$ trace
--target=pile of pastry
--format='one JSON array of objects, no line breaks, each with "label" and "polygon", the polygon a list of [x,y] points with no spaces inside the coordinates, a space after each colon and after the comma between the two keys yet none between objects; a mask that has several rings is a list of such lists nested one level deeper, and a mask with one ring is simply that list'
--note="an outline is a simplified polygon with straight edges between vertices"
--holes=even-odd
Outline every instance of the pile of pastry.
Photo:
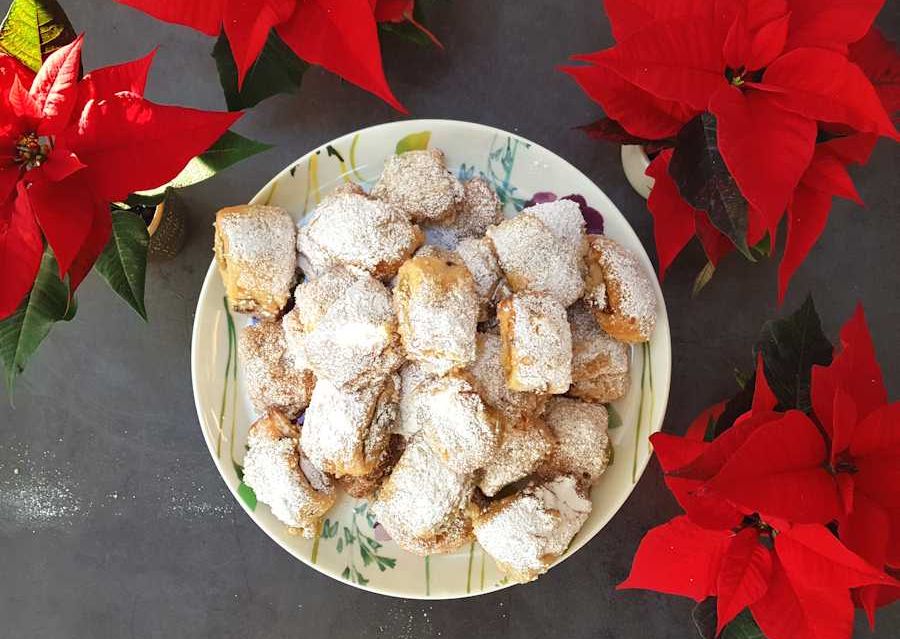
[{"label": "pile of pastry", "polygon": [[[565,550],[592,510],[588,492],[604,472],[611,457],[606,403],[625,395],[629,382],[630,343],[649,340],[656,321],[656,289],[636,257],[608,237],[587,235],[579,205],[566,199],[533,206],[507,220],[491,186],[480,177],[461,182],[446,168],[441,151],[412,151],[388,159],[381,178],[368,194],[354,184],[344,184],[320,202],[307,223],[298,229],[285,209],[262,206],[239,206],[220,210],[216,222],[216,255],[232,310],[256,316],[238,338],[249,398],[262,417],[249,430],[243,478],[278,519],[299,535],[313,536],[340,489],[368,500],[379,522],[404,550],[423,555],[452,551],[475,538],[513,580],[535,579]],[[425,238],[439,238],[443,246],[425,243]]]}]

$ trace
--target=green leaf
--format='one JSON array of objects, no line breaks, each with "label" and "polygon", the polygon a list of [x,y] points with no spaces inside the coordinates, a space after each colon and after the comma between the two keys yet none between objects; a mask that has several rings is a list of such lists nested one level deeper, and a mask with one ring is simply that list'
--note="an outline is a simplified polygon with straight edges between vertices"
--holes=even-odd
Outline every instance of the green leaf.
[{"label": "green leaf", "polygon": [[56,0],[13,0],[7,14],[0,27],[0,47],[34,71],[39,69],[43,61],[54,51],[74,41],[76,34],[67,16]]},{"label": "green leaf", "polygon": [[345,567],[344,571],[342,571],[341,575],[346,581],[346,579],[350,579],[351,572],[350,571],[350,567],[348,566],[349,567]]},{"label": "green leaf", "polygon": [[719,639],[767,639],[753,618],[752,615],[748,609],[744,609],[741,613],[732,620],[723,630]]},{"label": "green leaf", "polygon": [[166,184],[154,189],[135,193],[129,199],[129,203],[140,204],[156,204],[162,201],[168,188],[184,188],[204,181],[214,176],[218,173],[243,160],[272,148],[272,145],[251,140],[231,131],[226,131],[209,149],[199,156],[193,158],[175,178]]},{"label": "green leaf", "polygon": [[712,262],[707,262],[703,269],[699,272],[694,282],[692,292],[692,297],[696,297],[705,286],[711,281],[716,269]]},{"label": "green leaf", "polygon": [[820,320],[811,297],[807,297],[801,307],[791,315],[783,319],[771,320],[764,324],[760,337],[754,348],[754,356],[762,354],[767,381],[778,399],[781,410],[795,408],[807,412],[811,409],[810,392],[811,369],[813,365],[827,365],[832,361],[833,346],[822,331]]},{"label": "green leaf", "polygon": [[352,532],[348,527],[344,526],[343,528],[343,532],[345,544],[349,546],[354,543],[355,538]]},{"label": "green leaf", "polygon": [[417,150],[424,150],[428,148],[431,134],[430,131],[421,131],[423,132],[414,133],[407,135],[396,143],[395,153],[399,155],[408,151]]},{"label": "green leaf", "polygon": [[396,564],[396,559],[376,555],[375,558],[377,562],[379,568],[382,572],[389,568],[391,569],[395,568]]},{"label": "green leaf", "polygon": [[365,566],[370,565],[373,561],[373,555],[369,549],[363,544],[360,544],[360,554],[363,560]]},{"label": "green leaf", "polygon": [[49,333],[54,323],[61,321],[69,321],[74,317],[76,310],[74,300],[70,302],[68,286],[58,277],[58,266],[51,251],[48,247],[45,251],[31,292],[16,312],[12,315],[0,322],[0,358],[4,363],[6,387],[11,396],[16,378],[23,372],[28,361]]},{"label": "green leaf", "polygon": [[242,86],[238,90],[237,77],[237,70],[227,38],[223,32],[219,37],[212,54],[216,63],[229,111],[236,111],[251,107],[265,99],[279,93],[293,93],[300,87],[303,74],[311,66],[299,58],[293,52],[281,39],[273,28],[261,53],[246,75]]},{"label": "green leaf", "polygon": [[337,553],[341,553],[343,549],[343,539],[339,538],[338,538],[336,546]]},{"label": "green leaf", "polygon": [[751,250],[756,257],[770,257],[772,249],[770,234],[767,232],[762,239],[755,245],[751,247]]},{"label": "green leaf", "polygon": [[705,111],[685,124],[678,134],[674,153],[669,166],[669,172],[676,183],[682,197],[695,208],[706,212],[711,223],[731,240],[737,249],[749,260],[755,261],[746,242],[748,222],[748,204],[726,166],[717,146],[717,126],[715,117]]},{"label": "green leaf", "polygon": [[619,428],[623,423],[621,417],[615,408],[612,404],[607,404],[608,420],[608,429],[614,429]]},{"label": "green leaf", "polygon": [[[764,635],[754,620],[749,610],[745,607],[722,631],[718,639],[766,639]],[[715,639],[715,632],[717,624],[716,600],[713,596],[699,603],[692,609],[692,619],[700,637],[704,639]]]},{"label": "green leaf", "polygon": [[93,267],[107,282],[112,289],[124,300],[146,321],[147,317],[144,300],[147,253],[149,242],[147,227],[141,216],[129,211],[115,209],[111,212],[112,218],[112,234],[103,252]]},{"label": "green leaf", "polygon": [[242,481],[238,487],[238,494],[248,507],[250,511],[255,511],[257,504],[257,498],[253,489]]}]

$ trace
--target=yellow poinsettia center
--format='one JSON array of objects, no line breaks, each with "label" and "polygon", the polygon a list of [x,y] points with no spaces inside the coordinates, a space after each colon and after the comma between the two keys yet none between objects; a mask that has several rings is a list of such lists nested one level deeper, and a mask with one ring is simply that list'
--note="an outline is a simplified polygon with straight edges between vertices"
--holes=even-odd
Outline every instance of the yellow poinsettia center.
[{"label": "yellow poinsettia center", "polygon": [[48,156],[50,151],[50,147],[49,143],[45,143],[38,134],[34,132],[30,132],[22,135],[16,143],[15,156],[15,160],[16,164],[28,170],[41,166]]}]

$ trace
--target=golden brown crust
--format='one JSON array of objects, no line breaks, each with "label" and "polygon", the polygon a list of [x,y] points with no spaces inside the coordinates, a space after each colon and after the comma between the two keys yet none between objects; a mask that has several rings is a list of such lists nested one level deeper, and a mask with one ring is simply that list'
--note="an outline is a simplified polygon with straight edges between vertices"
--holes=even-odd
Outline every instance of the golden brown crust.
[{"label": "golden brown crust", "polygon": [[355,498],[368,498],[374,495],[392,471],[396,463],[402,454],[405,447],[405,440],[402,436],[394,434],[390,436],[389,444],[380,457],[378,464],[371,472],[363,476],[343,476],[338,481],[340,486],[350,495]]},{"label": "golden brown crust", "polygon": [[286,210],[278,207],[243,205],[223,208],[216,214],[214,248],[216,259],[232,312],[251,314],[268,320],[277,319],[289,298],[296,272],[296,256],[294,247],[295,225]]},{"label": "golden brown crust", "polygon": [[600,324],[607,333],[619,340],[631,343],[648,342],[655,327],[657,308],[656,292],[649,275],[634,254],[606,236],[591,236],[588,255],[587,297]]},{"label": "golden brown crust", "polygon": [[555,394],[565,393],[571,383],[572,349],[572,339],[565,309],[557,299],[547,294],[515,294],[499,303],[497,312],[502,346],[501,357],[506,376],[507,385],[511,390]]},{"label": "golden brown crust", "polygon": [[437,374],[442,374],[470,363],[475,358],[475,340],[479,303],[472,276],[466,268],[452,260],[445,260],[434,256],[424,255],[409,259],[400,269],[394,291],[394,305],[397,313],[399,333],[408,357],[424,364]]}]

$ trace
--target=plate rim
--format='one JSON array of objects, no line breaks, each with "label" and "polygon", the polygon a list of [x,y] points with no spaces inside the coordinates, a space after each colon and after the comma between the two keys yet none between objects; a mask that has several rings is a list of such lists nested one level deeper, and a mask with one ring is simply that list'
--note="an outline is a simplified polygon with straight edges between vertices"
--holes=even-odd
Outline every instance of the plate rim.
[{"label": "plate rim", "polygon": [[[660,304],[657,319],[657,330],[663,329],[661,354],[665,369],[659,388],[662,396],[661,409],[648,430],[647,437],[661,430],[666,414],[670,395],[672,368],[672,342],[666,302],[652,262],[642,242],[628,219],[600,186],[577,167],[553,151],[517,133],[511,132],[489,125],[462,120],[434,118],[411,118],[380,123],[352,131],[315,146],[280,170],[255,193],[247,204],[258,204],[268,195],[275,184],[288,175],[295,166],[304,162],[329,145],[336,145],[347,139],[381,129],[387,130],[396,127],[420,126],[424,127],[445,126],[481,129],[486,132],[515,138],[549,155],[554,161],[562,163],[593,185],[606,201],[601,203],[615,210],[623,219],[628,232],[641,250],[639,257],[653,274],[652,282]],[[208,297],[208,289],[219,272],[214,254],[197,298],[191,334],[191,385],[198,424],[205,443],[221,479],[253,524],[282,549],[306,566],[342,585],[389,597],[419,600],[456,600],[494,593],[519,584],[510,582],[476,592],[432,595],[413,593],[400,593],[368,584],[351,583],[337,577],[323,567],[309,561],[268,531],[258,520],[226,478],[222,462],[215,453],[214,443],[204,426],[204,411],[200,405],[197,374],[199,354],[197,347],[200,325],[198,321],[203,301]],[[648,454],[638,463],[634,481],[629,489],[616,499],[610,514],[600,521],[595,532],[572,547],[552,564],[548,570],[569,559],[596,537],[620,510],[636,489],[653,455],[652,446],[648,446]]]}]

